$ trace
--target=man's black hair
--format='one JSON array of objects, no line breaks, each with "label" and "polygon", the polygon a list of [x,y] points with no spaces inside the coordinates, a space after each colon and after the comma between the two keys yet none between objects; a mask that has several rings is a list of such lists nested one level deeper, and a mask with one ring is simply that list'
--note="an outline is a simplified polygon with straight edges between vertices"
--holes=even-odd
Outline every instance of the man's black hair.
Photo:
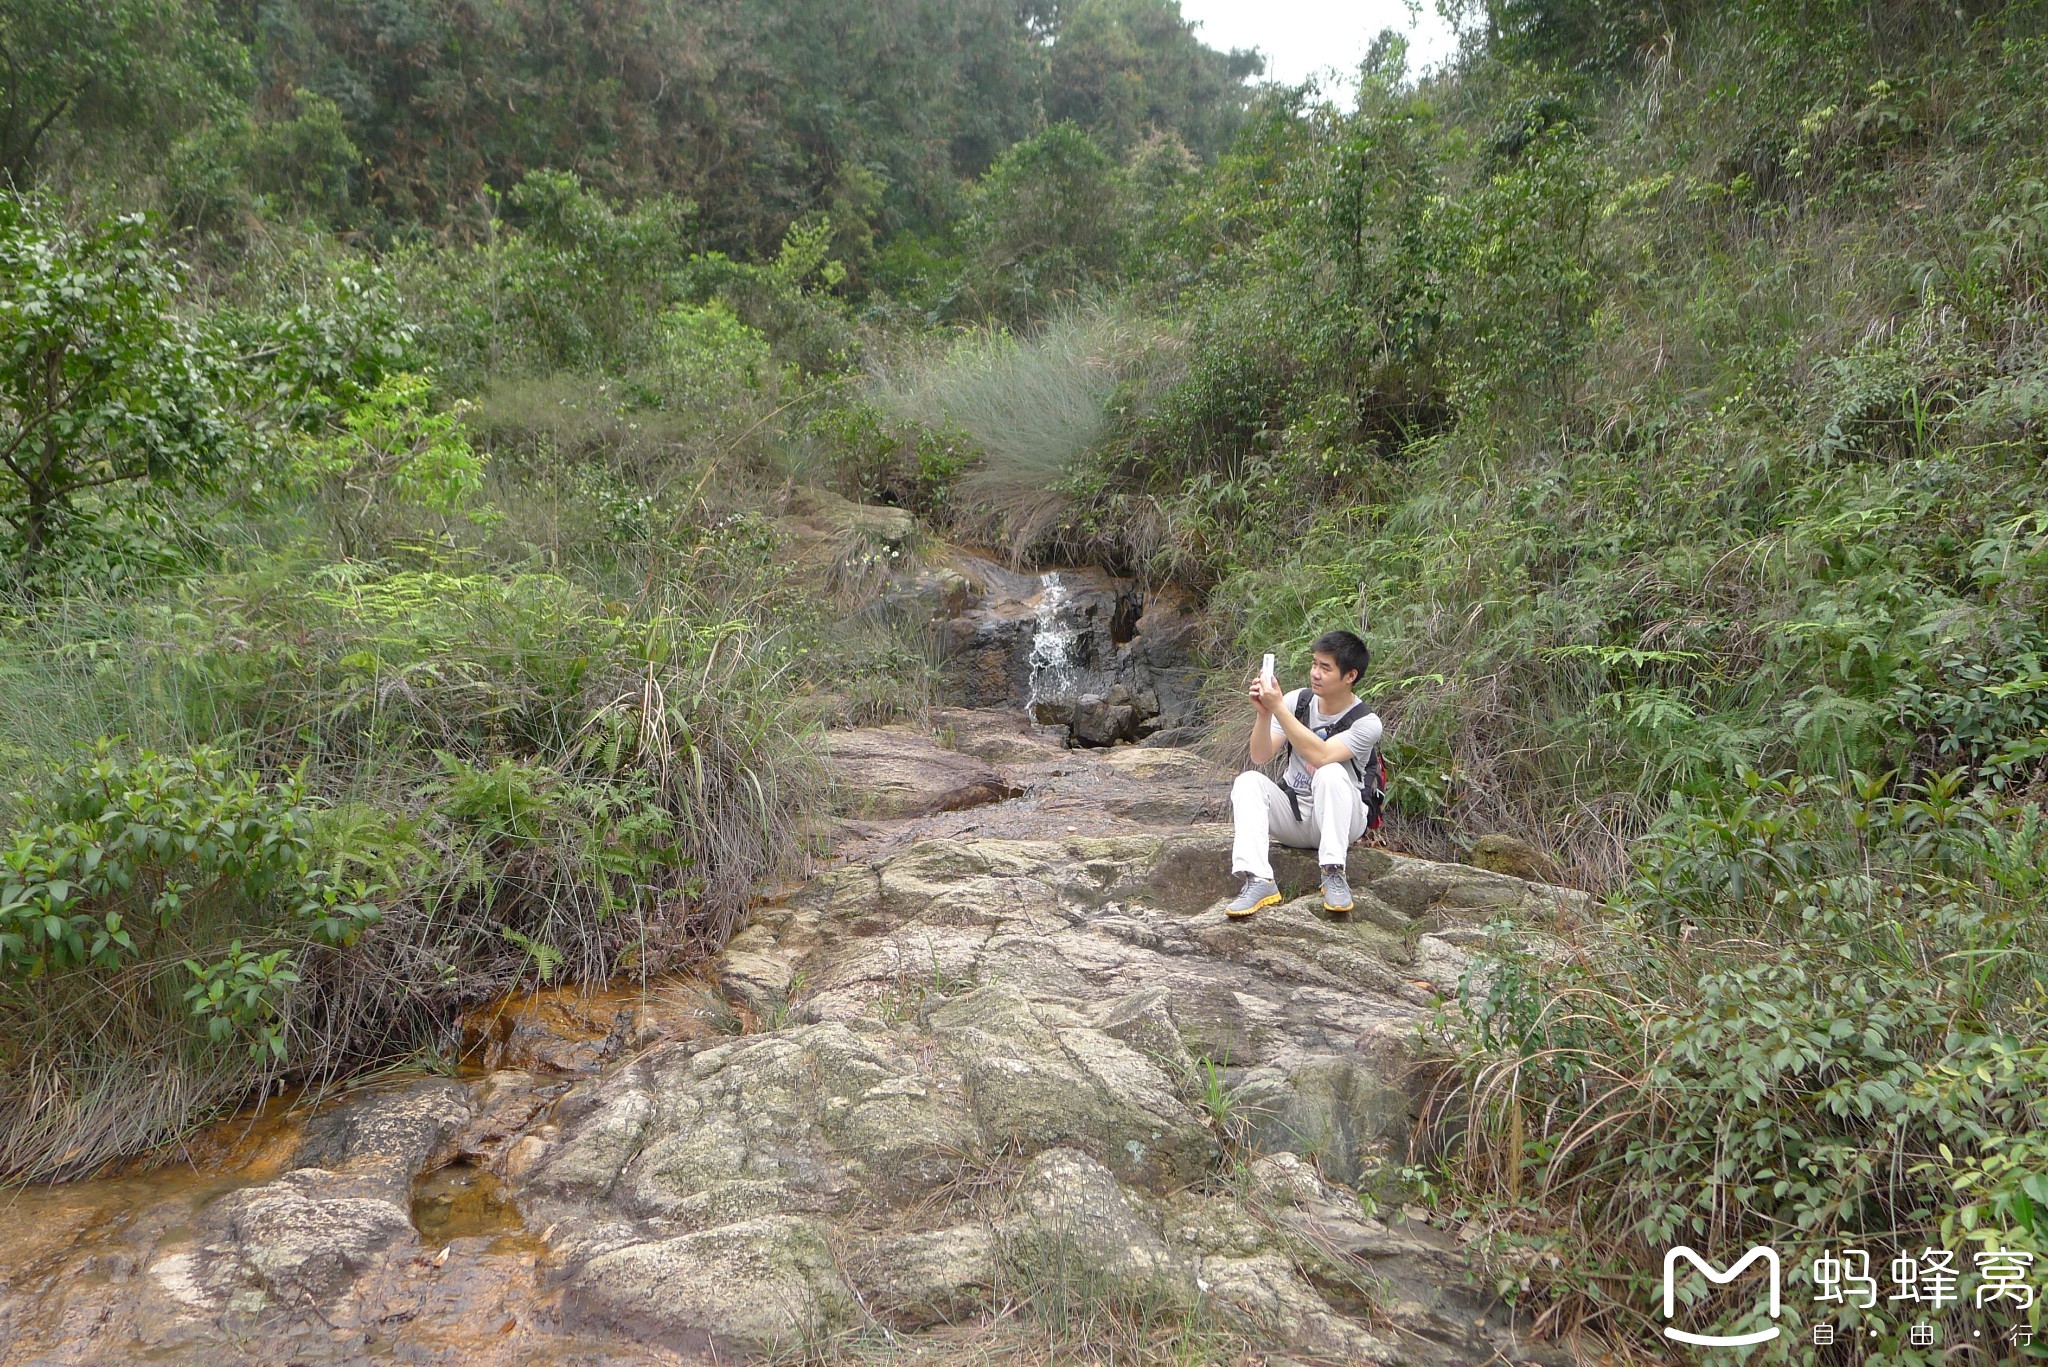
[{"label": "man's black hair", "polygon": [[1354,673],[1353,683],[1362,678],[1370,663],[1370,652],[1365,642],[1350,630],[1336,629],[1323,634],[1312,643],[1311,652],[1327,654],[1332,657],[1341,674]]}]

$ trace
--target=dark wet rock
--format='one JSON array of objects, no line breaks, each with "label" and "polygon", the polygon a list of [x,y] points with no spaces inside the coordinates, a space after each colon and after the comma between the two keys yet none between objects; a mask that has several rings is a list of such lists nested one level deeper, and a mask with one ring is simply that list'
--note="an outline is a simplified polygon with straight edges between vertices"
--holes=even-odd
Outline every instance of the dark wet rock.
[{"label": "dark wet rock", "polygon": [[1082,746],[1105,747],[1138,739],[1141,712],[1130,702],[1113,702],[1097,694],[1087,694],[1076,700],[1068,711],[1067,724],[1074,742]]},{"label": "dark wet rock", "polygon": [[[975,588],[971,606],[944,622],[941,637],[961,704],[974,708],[1026,709],[1037,722],[1066,728],[1074,744],[1094,747],[1132,741],[1169,728],[1189,729],[1198,719],[1205,672],[1194,659],[1198,620],[1176,598],[1145,594],[1133,584],[1084,567],[1028,576],[965,556],[956,567]],[[1034,647],[1045,630],[1057,631],[1064,643],[1054,670]]]}]

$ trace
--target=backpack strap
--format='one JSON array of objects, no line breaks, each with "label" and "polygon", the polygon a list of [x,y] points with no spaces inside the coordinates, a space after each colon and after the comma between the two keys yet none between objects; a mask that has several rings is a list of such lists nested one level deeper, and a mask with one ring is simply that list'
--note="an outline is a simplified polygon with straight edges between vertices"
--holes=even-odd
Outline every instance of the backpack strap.
[{"label": "backpack strap", "polygon": [[[1384,791],[1384,772],[1376,748],[1365,755],[1355,755],[1345,762],[1367,802],[1368,809],[1375,809]],[[1323,739],[1345,731],[1360,718],[1371,711],[1370,704],[1361,700],[1334,721],[1320,728],[1308,726],[1313,696],[1309,689],[1303,688],[1300,692],[1293,709],[1296,720]],[[1286,792],[1297,819],[1300,815],[1298,801],[1291,786],[1285,786]],[[1282,744],[1290,754],[1294,747],[1290,741]]]}]

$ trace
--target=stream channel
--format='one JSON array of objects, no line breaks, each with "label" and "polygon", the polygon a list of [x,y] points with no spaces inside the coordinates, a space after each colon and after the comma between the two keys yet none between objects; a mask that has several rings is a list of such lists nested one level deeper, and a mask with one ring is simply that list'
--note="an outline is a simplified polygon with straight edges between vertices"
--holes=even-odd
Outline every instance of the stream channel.
[{"label": "stream channel", "polygon": [[1418,1104],[1409,1050],[1443,992],[1454,991],[1491,919],[1571,915],[1583,895],[1362,846],[1352,852],[1353,914],[1323,912],[1309,854],[1275,857],[1288,902],[1248,922],[1228,919],[1228,777],[1185,747],[1198,717],[1193,617],[1091,570],[1016,574],[977,560],[931,584],[958,692],[923,725],[871,726],[828,737],[843,801],[836,858],[804,885],[769,896],[702,976],[517,996],[467,1013],[454,1073],[395,1072],[326,1098],[277,1097],[205,1129],[152,1167],[0,1195],[0,1366],[141,1363],[663,1364],[736,1361],[856,1340],[889,1360],[1005,1361],[1018,1296],[1058,1276],[1171,1305],[1298,1363],[1568,1362],[1520,1343],[1500,1308],[1472,1289],[1455,1240],[1400,1207],[1390,1176],[1408,1154]]}]

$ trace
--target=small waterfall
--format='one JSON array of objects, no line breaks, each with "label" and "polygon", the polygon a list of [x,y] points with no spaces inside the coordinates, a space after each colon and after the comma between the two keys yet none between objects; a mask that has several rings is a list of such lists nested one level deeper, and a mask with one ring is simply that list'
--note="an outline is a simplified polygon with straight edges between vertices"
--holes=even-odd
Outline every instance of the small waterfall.
[{"label": "small waterfall", "polygon": [[1062,612],[1071,597],[1056,571],[1040,575],[1043,588],[1035,615],[1035,629],[1031,648],[1028,710],[1035,713],[1040,702],[1072,697],[1078,672],[1073,650],[1079,635],[1079,627]]}]

